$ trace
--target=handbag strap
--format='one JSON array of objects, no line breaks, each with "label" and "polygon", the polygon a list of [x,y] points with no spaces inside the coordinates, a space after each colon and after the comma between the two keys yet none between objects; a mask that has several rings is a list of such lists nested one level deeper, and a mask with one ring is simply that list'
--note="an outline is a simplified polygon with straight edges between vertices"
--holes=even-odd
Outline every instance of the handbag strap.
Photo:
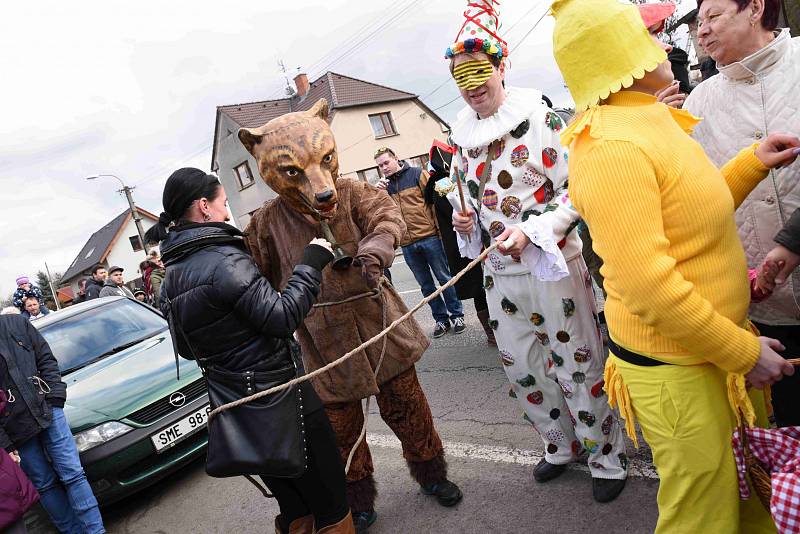
[{"label": "handbag strap", "polygon": [[269,493],[268,488],[262,485],[251,475],[243,475],[246,479],[252,483],[262,494],[266,498],[275,498],[273,494]]},{"label": "handbag strap", "polygon": [[[176,343],[177,339],[176,332],[181,335],[188,348],[191,355],[203,373],[207,380],[209,379],[206,368],[202,365],[202,360],[198,358],[180,323],[175,321],[174,303],[164,292],[164,298],[168,306],[168,315],[167,319],[172,340],[176,366],[177,379],[180,380],[179,367],[179,357]],[[252,475],[243,475],[250,483],[254,485],[265,498],[274,498],[274,495],[270,493],[266,487],[261,485]]]},{"label": "handbag strap", "polygon": [[[177,380],[180,381],[179,358],[177,343],[176,328],[174,318],[175,315],[172,301],[164,291],[162,295],[167,305],[167,311],[168,311],[166,319],[167,320],[174,353]],[[182,334],[183,334],[184,340],[187,340],[182,328],[179,327]],[[189,349],[193,355],[193,350],[190,344]]]}]

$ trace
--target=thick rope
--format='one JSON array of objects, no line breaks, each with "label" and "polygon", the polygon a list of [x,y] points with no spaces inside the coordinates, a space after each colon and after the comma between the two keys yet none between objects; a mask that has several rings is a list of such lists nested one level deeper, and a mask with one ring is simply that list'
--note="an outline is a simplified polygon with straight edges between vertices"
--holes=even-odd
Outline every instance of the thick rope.
[{"label": "thick rope", "polygon": [[[369,412],[372,396],[369,396],[366,401],[363,416],[364,420],[361,431],[358,438],[352,447],[348,456],[345,467],[345,473],[348,474],[355,453],[361,443],[365,438],[369,416]],[[374,371],[374,375],[377,383],[377,377],[386,353],[388,338],[384,335],[381,353]],[[385,295],[381,291],[382,317],[382,328],[386,329],[387,313],[387,307]]]},{"label": "thick rope", "polygon": [[[312,308],[318,308],[334,306],[343,304],[348,303],[381,294],[382,289],[379,285],[376,289],[349,297],[342,300],[318,303],[312,305]],[[382,285],[384,279],[381,279],[380,284]]]},{"label": "thick rope", "polygon": [[322,374],[337,366],[383,338],[399,324],[411,317],[420,309],[456,283],[470,270],[481,262],[501,244],[509,247],[512,243],[507,242],[503,243],[496,243],[485,249],[479,256],[474,259],[461,271],[451,278],[451,280],[423,299],[415,306],[399,318],[395,320],[376,335],[339,358],[312,372],[293,379],[285,383],[220,406],[210,412],[207,425],[210,425],[216,415],[242,405],[289,388]]}]

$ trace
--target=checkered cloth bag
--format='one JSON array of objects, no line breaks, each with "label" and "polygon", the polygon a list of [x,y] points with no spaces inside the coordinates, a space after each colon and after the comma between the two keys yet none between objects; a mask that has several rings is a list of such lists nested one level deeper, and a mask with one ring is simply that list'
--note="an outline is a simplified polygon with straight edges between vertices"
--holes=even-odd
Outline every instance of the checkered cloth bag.
[{"label": "checkered cloth bag", "polygon": [[[754,459],[758,461],[771,476],[771,497],[769,503],[770,510],[779,532],[785,534],[800,534],[800,427],[796,426],[776,429],[745,428],[747,449]],[[738,473],[739,494],[742,499],[750,498],[750,488],[746,478],[747,468],[745,447],[741,439],[741,429],[737,429],[733,435],[732,441]]]}]

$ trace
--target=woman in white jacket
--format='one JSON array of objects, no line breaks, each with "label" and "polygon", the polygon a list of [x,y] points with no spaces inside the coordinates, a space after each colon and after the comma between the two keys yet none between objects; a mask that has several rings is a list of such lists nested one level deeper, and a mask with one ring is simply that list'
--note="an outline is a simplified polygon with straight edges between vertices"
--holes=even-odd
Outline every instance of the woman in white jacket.
[{"label": "woman in white jacket", "polygon": [[[770,132],[800,132],[800,38],[790,36],[788,29],[776,30],[780,8],[780,0],[698,0],[699,42],[716,62],[720,73],[702,83],[691,93],[684,107],[694,115],[705,119],[694,129],[694,135],[714,163],[721,165],[735,155],[742,146],[765,139]],[[790,165],[770,171],[770,179],[763,180],[740,206],[736,214],[737,224],[750,269],[761,266],[767,254],[778,245],[773,239],[800,204],[800,160]],[[769,298],[750,307],[750,316],[762,335],[780,340],[786,347],[784,357],[800,356],[800,272],[794,272]],[[778,426],[800,425],[800,373],[781,381],[773,387],[773,404]]]}]

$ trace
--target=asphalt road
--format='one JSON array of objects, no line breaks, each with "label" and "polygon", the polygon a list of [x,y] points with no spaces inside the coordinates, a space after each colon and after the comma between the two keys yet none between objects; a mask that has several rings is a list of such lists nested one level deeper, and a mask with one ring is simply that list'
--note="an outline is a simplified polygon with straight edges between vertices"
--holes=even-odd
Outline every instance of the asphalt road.
[{"label": "asphalt road", "polygon": [[[591,480],[585,465],[578,463],[559,479],[540,485],[532,479],[532,470],[543,454],[541,440],[521,417],[521,411],[508,394],[509,388],[495,349],[488,347],[470,301],[465,302],[468,326],[465,334],[437,339],[416,367],[445,446],[450,468],[450,478],[462,488],[465,498],[455,509],[440,508],[432,498],[423,495],[409,476],[396,439],[374,410],[369,419],[369,435],[380,492],[376,505],[380,518],[369,531],[374,534],[439,533],[512,533],[583,534],[587,532],[624,533],[652,533],[657,517],[656,496],[658,485],[647,448],[636,450],[628,443],[632,469],[626,489],[614,503],[596,504],[591,497]],[[202,459],[164,482],[103,511],[109,533],[269,533],[278,508],[274,500],[266,500],[244,479],[212,479],[205,474]],[[395,285],[410,306],[422,298],[418,287],[401,257],[392,269]],[[28,529],[37,534],[53,532],[41,517],[30,517]],[[427,333],[433,330],[433,322],[428,309],[422,309],[417,316]]]}]

